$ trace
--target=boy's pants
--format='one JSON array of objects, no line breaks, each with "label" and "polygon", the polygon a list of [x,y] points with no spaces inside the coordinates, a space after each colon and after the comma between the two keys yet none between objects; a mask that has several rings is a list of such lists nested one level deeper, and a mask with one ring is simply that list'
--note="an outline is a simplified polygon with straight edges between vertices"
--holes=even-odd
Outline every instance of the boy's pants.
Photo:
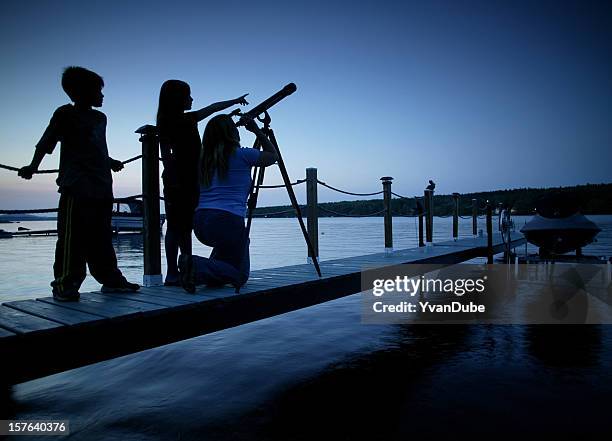
[{"label": "boy's pants", "polygon": [[56,245],[54,268],[54,275],[55,279],[51,284],[53,291],[58,293],[78,291],[86,276],[86,262],[92,275],[99,283],[111,286],[117,286],[121,280],[122,275],[117,266],[116,256],[112,243],[112,232],[111,223],[113,200],[109,199],[99,199],[78,197],[62,194],[60,198],[57,225],[58,237]]}]

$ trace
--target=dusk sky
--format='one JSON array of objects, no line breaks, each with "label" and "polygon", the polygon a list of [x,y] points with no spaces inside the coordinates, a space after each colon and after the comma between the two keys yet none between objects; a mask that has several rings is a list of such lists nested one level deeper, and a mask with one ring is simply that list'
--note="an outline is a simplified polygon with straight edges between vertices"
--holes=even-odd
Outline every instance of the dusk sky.
[{"label": "dusk sky", "polygon": [[[465,192],[524,187],[548,187],[612,181],[612,10],[610,2],[532,1],[312,2],[206,2],[20,1],[4,0],[0,5],[0,49],[2,56],[0,91],[0,163],[18,167],[30,162],[34,147],[56,107],[69,102],[59,83],[64,66],[80,65],[98,72],[106,81],[103,111],[108,117],[107,139],[111,156],[123,160],[141,153],[135,128],[154,122],[160,85],[172,77],[190,83],[195,108],[248,93],[253,106],[292,81],[299,90],[271,110],[274,127],[291,179],[304,178],[306,167],[318,167],[319,178],[335,186],[358,192],[379,191],[381,176],[394,176],[393,191],[407,195],[421,194],[429,178],[437,181],[437,193]],[[38,175],[26,182],[11,172],[0,170],[0,208],[47,208],[58,203],[54,176]],[[139,161],[114,176],[116,197],[141,193]],[[284,190],[267,190],[260,198],[260,206],[288,203]],[[57,168],[60,149],[45,158],[41,168]],[[319,201],[351,199],[320,188]],[[282,182],[276,169],[266,174],[266,183]],[[243,145],[250,146],[254,137],[242,130]],[[297,195],[303,201],[303,185]]]}]

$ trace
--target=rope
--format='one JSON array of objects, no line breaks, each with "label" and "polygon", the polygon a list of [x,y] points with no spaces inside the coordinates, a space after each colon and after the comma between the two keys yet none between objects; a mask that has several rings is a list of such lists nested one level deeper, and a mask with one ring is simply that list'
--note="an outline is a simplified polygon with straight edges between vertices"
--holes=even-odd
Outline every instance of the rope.
[{"label": "rope", "polygon": [[391,194],[401,199],[412,200],[416,199],[413,197],[409,197],[403,196],[393,192],[391,192]]},{"label": "rope", "polygon": [[278,215],[291,213],[295,213],[295,210],[293,209],[289,209],[291,210],[287,210],[278,212],[265,213],[253,214],[253,217],[261,217]]},{"label": "rope", "polygon": [[[273,189],[274,188],[285,188],[285,184],[280,184],[276,185],[264,185],[256,186],[259,188]],[[303,183],[306,182],[306,179],[300,179],[302,180],[298,180],[292,183],[290,183],[291,186],[295,186]]]},{"label": "rope", "polygon": [[[49,174],[58,173],[60,169],[49,169],[47,170],[38,170],[33,173],[35,174]],[[0,164],[0,168],[5,169],[11,171],[19,172],[20,168],[9,166],[4,164]],[[124,165],[142,158],[142,155],[138,155],[136,156],[128,159],[124,161],[121,161]]]},{"label": "rope", "polygon": [[330,189],[344,194],[356,196],[372,196],[380,194],[384,193],[383,192],[382,190],[377,192],[371,193],[355,193],[342,190],[339,189],[329,185],[322,181],[318,180],[317,179],[318,184],[319,184]]},{"label": "rope", "polygon": [[[38,170],[33,173],[38,174],[46,174],[57,173],[60,171],[57,169],[54,169],[50,170]],[[0,164],[0,168],[6,169],[7,170],[19,172],[20,168],[9,166],[2,164]]]},{"label": "rope", "polygon": [[336,212],[332,210],[327,209],[320,205],[318,205],[318,208],[322,211],[338,216],[345,217],[370,217],[378,215],[383,213],[387,210],[385,209],[384,209],[374,213],[364,215],[352,214],[348,214]]},{"label": "rope", "polygon": [[124,161],[122,161],[122,165],[123,163],[124,165],[137,160],[142,158],[142,155],[137,155],[137,156],[130,158]]}]

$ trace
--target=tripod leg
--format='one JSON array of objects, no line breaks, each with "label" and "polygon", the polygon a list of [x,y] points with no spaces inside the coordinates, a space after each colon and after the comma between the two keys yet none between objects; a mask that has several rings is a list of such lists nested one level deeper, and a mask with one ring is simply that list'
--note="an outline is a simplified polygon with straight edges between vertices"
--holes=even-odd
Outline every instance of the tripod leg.
[{"label": "tripod leg", "polygon": [[[255,209],[257,202],[259,187],[259,182],[264,180],[262,176],[260,179],[260,175],[264,167],[256,167],[253,172],[247,204],[247,238],[249,233],[252,219],[253,210]],[[253,146],[253,148],[260,149],[261,145],[258,139],[255,139]]]},{"label": "tripod leg", "polygon": [[[253,212],[256,207],[259,191],[259,186],[263,183],[265,167],[256,167],[252,176],[250,192],[248,202],[247,221],[244,234],[245,236],[245,248],[244,253],[249,253],[249,238],[252,221]],[[252,148],[260,148],[259,140],[256,139]],[[235,293],[238,294],[241,288],[236,286]],[[242,260],[245,261],[244,257]]]},{"label": "tripod leg", "polygon": [[275,147],[278,159],[278,165],[292,205],[295,210],[301,229],[309,251],[309,254],[313,256],[313,263],[319,277],[321,277],[321,273],[317,258],[315,254],[314,249],[303,220],[301,210],[298,203],[292,185],[291,187],[290,179],[283,160],[274,134],[272,129],[267,128],[267,134],[270,140]]},{"label": "tripod leg", "polygon": [[248,204],[248,211],[246,229],[247,238],[250,231],[252,220],[253,211],[256,207],[258,198],[259,190],[259,186],[263,184],[264,177],[265,171],[265,167],[258,167],[255,171],[252,182],[252,188],[251,193],[249,197]]}]

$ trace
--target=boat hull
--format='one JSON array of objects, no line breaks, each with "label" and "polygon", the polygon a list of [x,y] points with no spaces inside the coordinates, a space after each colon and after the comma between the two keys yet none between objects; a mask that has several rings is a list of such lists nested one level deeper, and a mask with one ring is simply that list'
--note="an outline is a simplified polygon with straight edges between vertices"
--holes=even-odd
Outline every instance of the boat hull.
[{"label": "boat hull", "polygon": [[538,215],[534,216],[520,231],[526,236],[527,241],[539,247],[541,252],[552,254],[562,254],[576,250],[585,246],[593,242],[596,236],[601,230],[597,225],[580,213],[577,213],[570,216],[561,218],[549,218]]},{"label": "boat hull", "polygon": [[[143,230],[143,216],[138,216],[126,215],[122,213],[121,215],[113,215],[111,222],[112,230],[117,233],[122,231],[125,232],[139,232]],[[165,220],[165,216],[161,214],[160,219],[160,230],[163,225]]]}]

